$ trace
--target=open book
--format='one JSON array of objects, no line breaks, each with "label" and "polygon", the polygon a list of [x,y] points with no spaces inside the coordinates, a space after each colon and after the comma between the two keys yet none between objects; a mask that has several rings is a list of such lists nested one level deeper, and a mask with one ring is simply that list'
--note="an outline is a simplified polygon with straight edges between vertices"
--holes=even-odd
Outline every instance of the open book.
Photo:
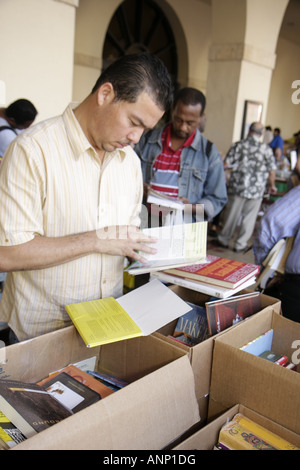
[{"label": "open book", "polygon": [[144,229],[143,232],[148,235],[157,239],[157,243],[152,245],[157,250],[156,254],[141,253],[147,260],[147,265],[137,261],[131,264],[126,270],[130,274],[141,274],[176,267],[184,266],[205,260],[206,256],[207,236],[207,222],[197,222],[197,223],[174,225]]},{"label": "open book", "polygon": [[262,270],[260,275],[257,279],[257,284],[261,289],[265,289],[268,283],[271,279],[276,273],[280,274],[284,274],[285,270],[285,264],[288,256],[292,248],[294,240],[294,237],[289,237],[285,239],[280,239],[273,247],[270,251],[265,259],[262,263]]},{"label": "open book", "polygon": [[171,290],[158,280],[154,280],[140,287],[117,299],[112,297],[73,304],[68,305],[65,307],[73,323],[87,346],[91,347],[128,339],[136,337],[149,335],[163,326],[189,311],[192,308]]}]

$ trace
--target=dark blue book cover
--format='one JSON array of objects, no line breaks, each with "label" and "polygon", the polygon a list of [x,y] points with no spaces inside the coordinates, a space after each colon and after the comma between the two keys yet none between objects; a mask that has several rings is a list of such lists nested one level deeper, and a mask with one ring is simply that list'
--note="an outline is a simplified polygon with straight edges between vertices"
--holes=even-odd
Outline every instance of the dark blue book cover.
[{"label": "dark blue book cover", "polygon": [[200,306],[189,302],[186,302],[193,308],[184,315],[178,318],[178,319],[173,335],[174,338],[190,346],[193,346],[203,341],[209,337],[206,310],[204,306]]}]

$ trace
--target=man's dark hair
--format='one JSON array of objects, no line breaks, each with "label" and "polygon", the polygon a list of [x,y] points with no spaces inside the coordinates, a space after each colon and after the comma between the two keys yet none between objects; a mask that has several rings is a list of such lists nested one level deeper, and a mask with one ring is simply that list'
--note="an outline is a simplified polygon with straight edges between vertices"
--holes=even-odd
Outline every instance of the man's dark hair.
[{"label": "man's dark hair", "polygon": [[206,98],[204,94],[199,90],[194,88],[189,87],[185,87],[185,88],[180,89],[177,93],[174,100],[174,108],[177,104],[179,100],[180,101],[185,105],[196,105],[201,104],[201,115],[203,114],[206,106]]},{"label": "man's dark hair", "polygon": [[126,55],[122,57],[114,62],[104,70],[98,79],[92,90],[92,94],[104,83],[108,82],[112,84],[114,89],[116,101],[125,101],[133,103],[136,102],[140,94],[145,91],[149,94],[159,108],[166,112],[170,108],[173,98],[173,86],[167,69],[160,59],[156,56],[148,53],[140,53],[138,54]]},{"label": "man's dark hair", "polygon": [[29,100],[25,99],[19,99],[9,105],[5,110],[5,114],[8,118],[12,118],[15,120],[16,126],[22,126],[28,122],[32,121],[36,118],[37,112],[35,107]]}]

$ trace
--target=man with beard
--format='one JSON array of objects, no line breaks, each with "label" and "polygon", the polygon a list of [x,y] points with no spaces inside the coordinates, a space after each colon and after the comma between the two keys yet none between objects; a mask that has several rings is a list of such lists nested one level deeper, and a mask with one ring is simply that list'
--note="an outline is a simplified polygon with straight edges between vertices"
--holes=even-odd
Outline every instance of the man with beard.
[{"label": "man with beard", "polygon": [[[150,188],[159,193],[168,197],[181,200],[185,205],[184,211],[186,216],[186,209],[192,214],[188,221],[207,220],[212,220],[225,206],[227,199],[227,194],[224,170],[222,159],[218,149],[205,138],[198,129],[205,109],[206,99],[202,92],[193,88],[187,87],[180,90],[175,97],[172,109],[171,122],[162,128],[158,128],[144,133],[135,149],[141,160],[143,175],[145,200]],[[204,208],[204,214],[199,211],[200,206]]]}]

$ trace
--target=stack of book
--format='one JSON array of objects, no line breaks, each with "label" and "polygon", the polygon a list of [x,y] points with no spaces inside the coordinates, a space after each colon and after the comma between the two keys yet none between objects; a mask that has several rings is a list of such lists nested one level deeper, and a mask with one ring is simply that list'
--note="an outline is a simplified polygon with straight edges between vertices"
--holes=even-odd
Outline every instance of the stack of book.
[{"label": "stack of book", "polygon": [[222,428],[219,434],[219,439],[215,449],[222,450],[299,450],[299,449],[284,439],[277,435],[238,412],[231,421],[225,424]]},{"label": "stack of book", "polygon": [[107,396],[124,387],[127,383],[117,378],[96,372],[88,373],[72,364],[59,371],[52,373],[46,378],[37,383],[31,383],[15,380],[0,379],[0,448],[5,449],[13,448],[19,443],[42,431]]},{"label": "stack of book", "polygon": [[206,294],[220,298],[227,298],[248,287],[255,284],[257,275],[259,274],[260,266],[254,264],[233,260],[212,255],[207,255],[205,261],[200,263],[171,269],[167,269],[152,273],[152,277],[156,278],[164,282],[182,286]]},{"label": "stack of book", "polygon": [[283,354],[275,352],[273,349],[273,328],[268,330],[240,348],[242,350],[258,357],[260,357],[273,363],[294,371],[298,371],[296,365],[291,361],[289,361],[287,356]]}]

